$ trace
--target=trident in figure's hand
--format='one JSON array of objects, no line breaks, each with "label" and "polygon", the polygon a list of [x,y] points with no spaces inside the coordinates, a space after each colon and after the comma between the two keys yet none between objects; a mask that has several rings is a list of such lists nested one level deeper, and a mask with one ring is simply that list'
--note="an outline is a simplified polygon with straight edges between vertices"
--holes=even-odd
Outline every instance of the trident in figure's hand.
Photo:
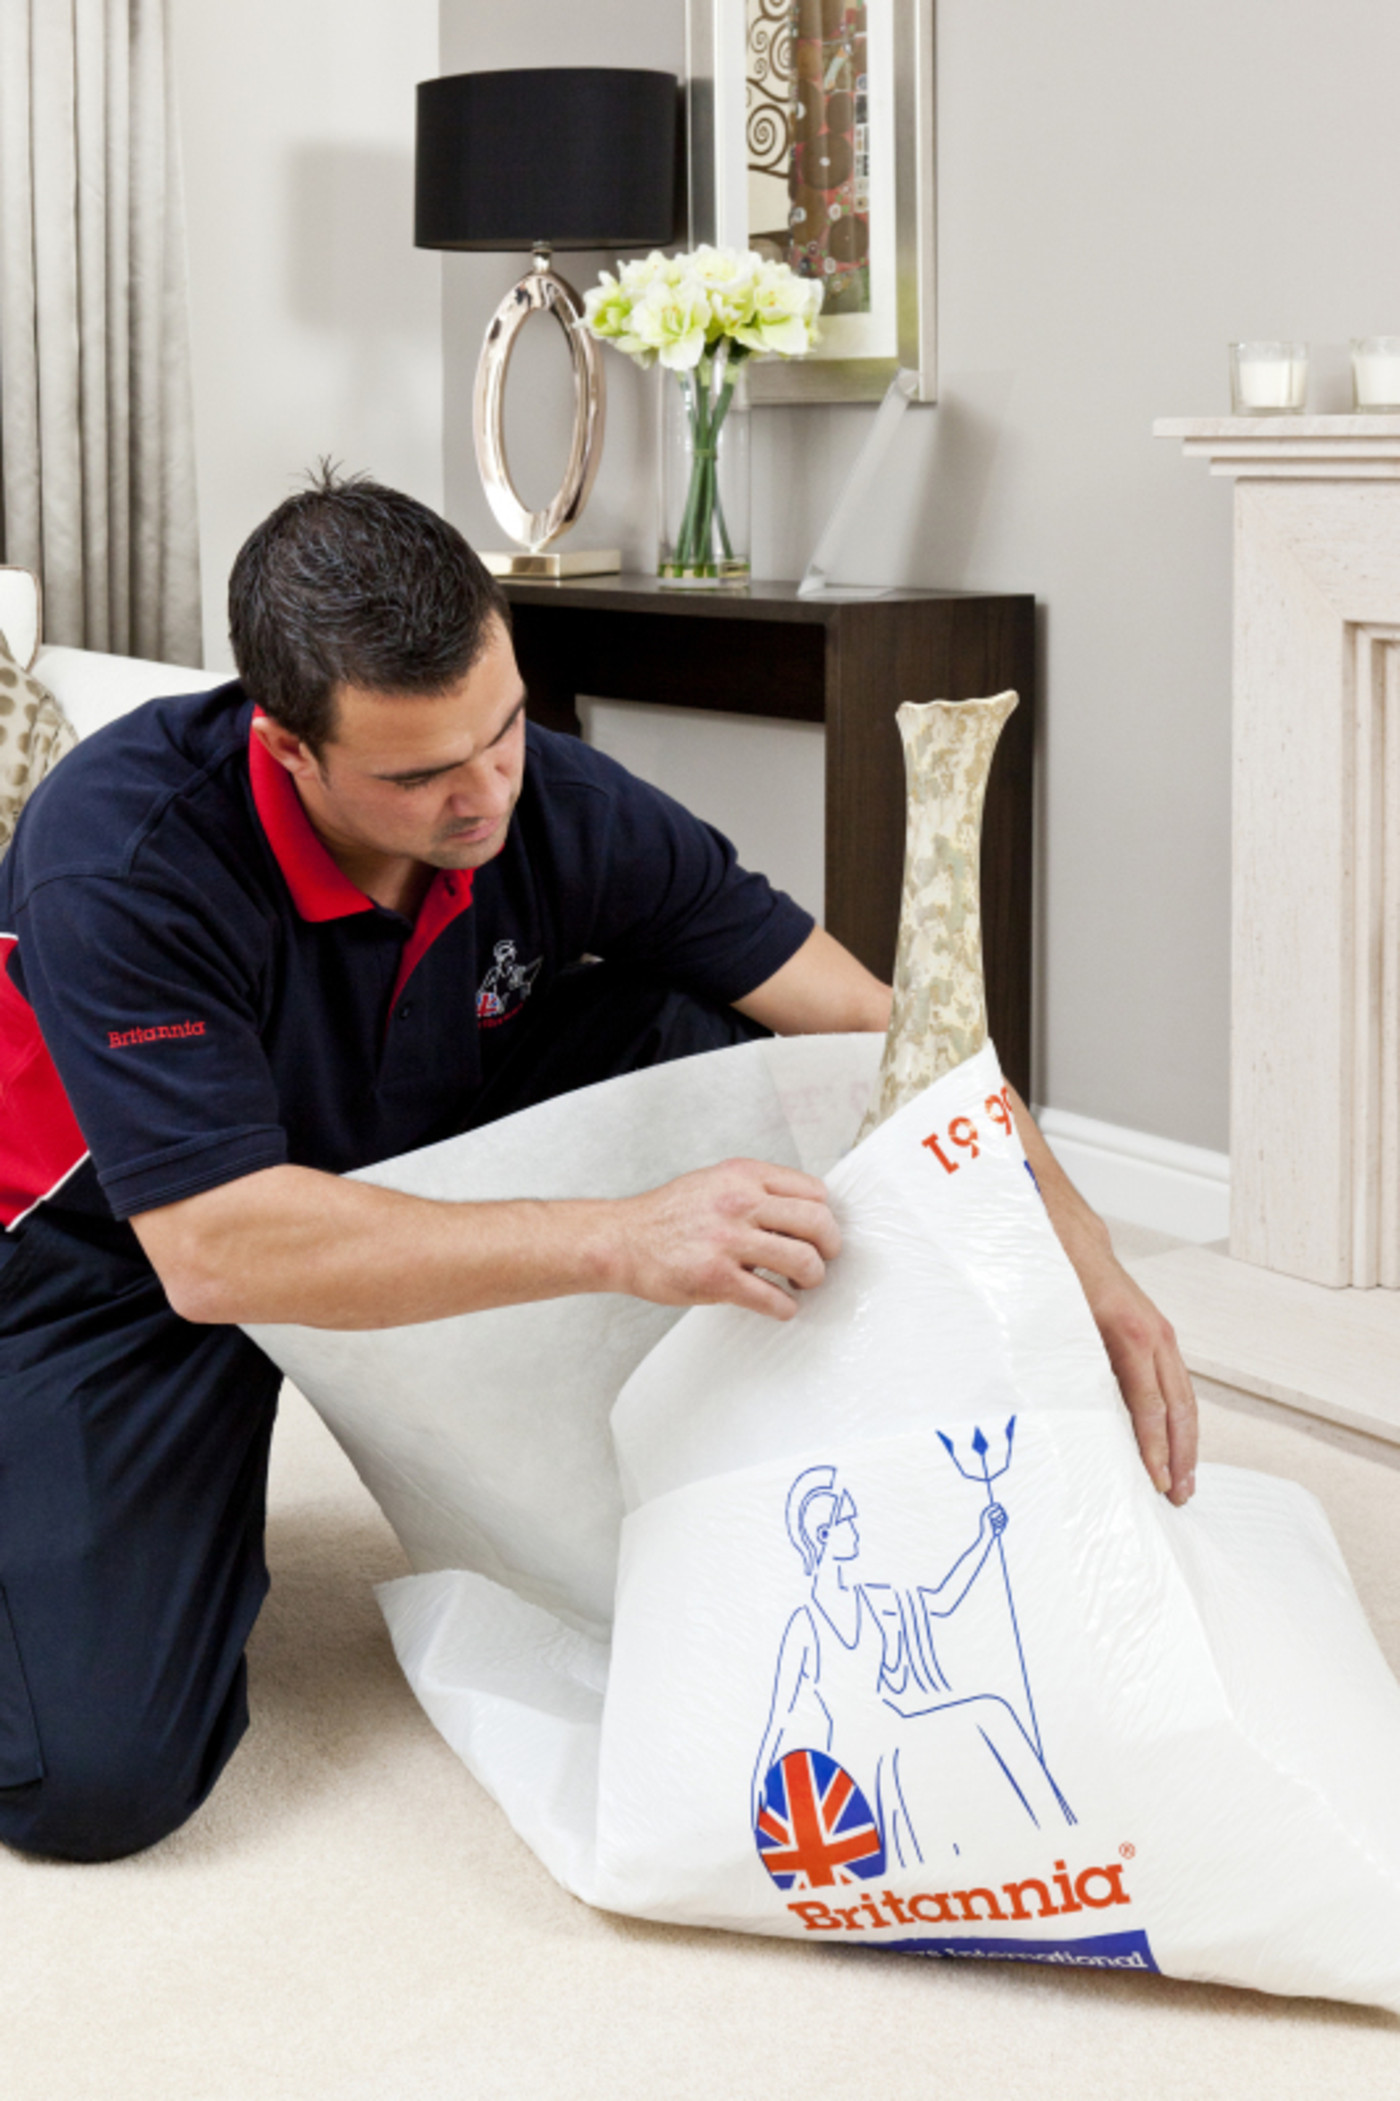
[{"label": "trident in figure's hand", "polygon": [[[1008,1472],[1012,1459],[1016,1419],[1014,1415],[1006,1424],[1004,1432],[1004,1454],[997,1465],[991,1462],[992,1444],[980,1426],[975,1426],[969,1443],[973,1458],[966,1463],[959,1456],[951,1437],[941,1430],[937,1434],[959,1472],[966,1480],[983,1483],[989,1511],[1001,1509],[993,1497],[991,1484]],[[1018,1656],[1034,1747],[1043,1767],[1044,1753],[1015,1606],[1006,1555],[1003,1524],[995,1526],[995,1543],[1000,1561],[1012,1630]],[[1068,1817],[1071,1813],[1060,1797]]]},{"label": "trident in figure's hand", "polygon": [[938,1432],[940,1440],[964,1478],[983,1481],[988,1491],[988,1502],[991,1503],[990,1484],[1008,1471],[1012,1458],[1016,1419],[1013,1415],[1005,1427],[1005,1455],[998,1466],[991,1466],[988,1455],[992,1447],[981,1427],[975,1427],[970,1442],[971,1451],[976,1455],[974,1463],[966,1464],[959,1458],[952,1439],[942,1431]]}]

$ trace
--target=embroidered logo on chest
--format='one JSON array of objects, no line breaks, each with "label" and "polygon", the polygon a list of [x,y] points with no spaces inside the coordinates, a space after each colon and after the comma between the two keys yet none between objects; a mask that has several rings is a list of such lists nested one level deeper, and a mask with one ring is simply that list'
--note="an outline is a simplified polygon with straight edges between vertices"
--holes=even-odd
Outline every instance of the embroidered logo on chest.
[{"label": "embroidered logo on chest", "polygon": [[485,973],[477,993],[476,1010],[479,1025],[484,1028],[500,1025],[518,1013],[529,996],[543,961],[541,957],[526,965],[519,962],[516,942],[503,939],[495,944],[492,963]]}]

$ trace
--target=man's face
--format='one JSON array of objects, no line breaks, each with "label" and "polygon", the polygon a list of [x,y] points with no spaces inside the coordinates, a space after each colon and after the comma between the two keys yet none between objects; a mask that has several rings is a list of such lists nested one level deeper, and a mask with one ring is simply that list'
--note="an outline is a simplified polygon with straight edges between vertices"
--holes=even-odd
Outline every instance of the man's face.
[{"label": "man's face", "polygon": [[507,630],[495,621],[488,646],[456,687],[436,696],[386,696],[347,686],[337,687],[334,735],[315,760],[298,745],[306,764],[291,766],[311,818],[333,849],[410,860],[445,869],[477,868],[500,853],[523,781],[525,693]]}]

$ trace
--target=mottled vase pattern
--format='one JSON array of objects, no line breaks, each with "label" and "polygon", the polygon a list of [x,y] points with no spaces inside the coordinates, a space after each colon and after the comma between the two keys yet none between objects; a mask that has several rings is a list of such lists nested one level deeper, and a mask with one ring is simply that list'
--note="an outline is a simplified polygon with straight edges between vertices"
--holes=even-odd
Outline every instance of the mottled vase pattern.
[{"label": "mottled vase pattern", "polygon": [[1001,730],[1018,702],[1014,691],[988,699],[901,705],[896,714],[905,753],[908,800],[904,879],[894,981],[894,1002],[875,1094],[859,1135],[862,1139],[906,1102],[979,1050],[987,1038],[979,888],[981,821],[987,780]]}]

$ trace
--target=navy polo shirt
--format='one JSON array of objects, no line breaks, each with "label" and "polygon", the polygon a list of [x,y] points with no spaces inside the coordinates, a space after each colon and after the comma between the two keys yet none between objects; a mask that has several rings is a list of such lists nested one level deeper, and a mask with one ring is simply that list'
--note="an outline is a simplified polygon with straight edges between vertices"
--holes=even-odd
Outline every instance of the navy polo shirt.
[{"label": "navy polo shirt", "polygon": [[35,792],[0,869],[0,1224],[10,1229],[41,1201],[128,1217],[284,1161],[339,1173],[432,1142],[457,1129],[508,1050],[527,1001],[584,953],[627,962],[717,1004],[743,998],[789,960],[814,921],[760,876],[741,870],[729,843],[670,799],[579,741],[527,725],[524,786],[502,852],[478,871],[437,872],[414,922],[369,900],[340,870],[312,829],[290,777],[249,733],[254,705],[236,682],[202,695],[151,702],[82,742]]}]

